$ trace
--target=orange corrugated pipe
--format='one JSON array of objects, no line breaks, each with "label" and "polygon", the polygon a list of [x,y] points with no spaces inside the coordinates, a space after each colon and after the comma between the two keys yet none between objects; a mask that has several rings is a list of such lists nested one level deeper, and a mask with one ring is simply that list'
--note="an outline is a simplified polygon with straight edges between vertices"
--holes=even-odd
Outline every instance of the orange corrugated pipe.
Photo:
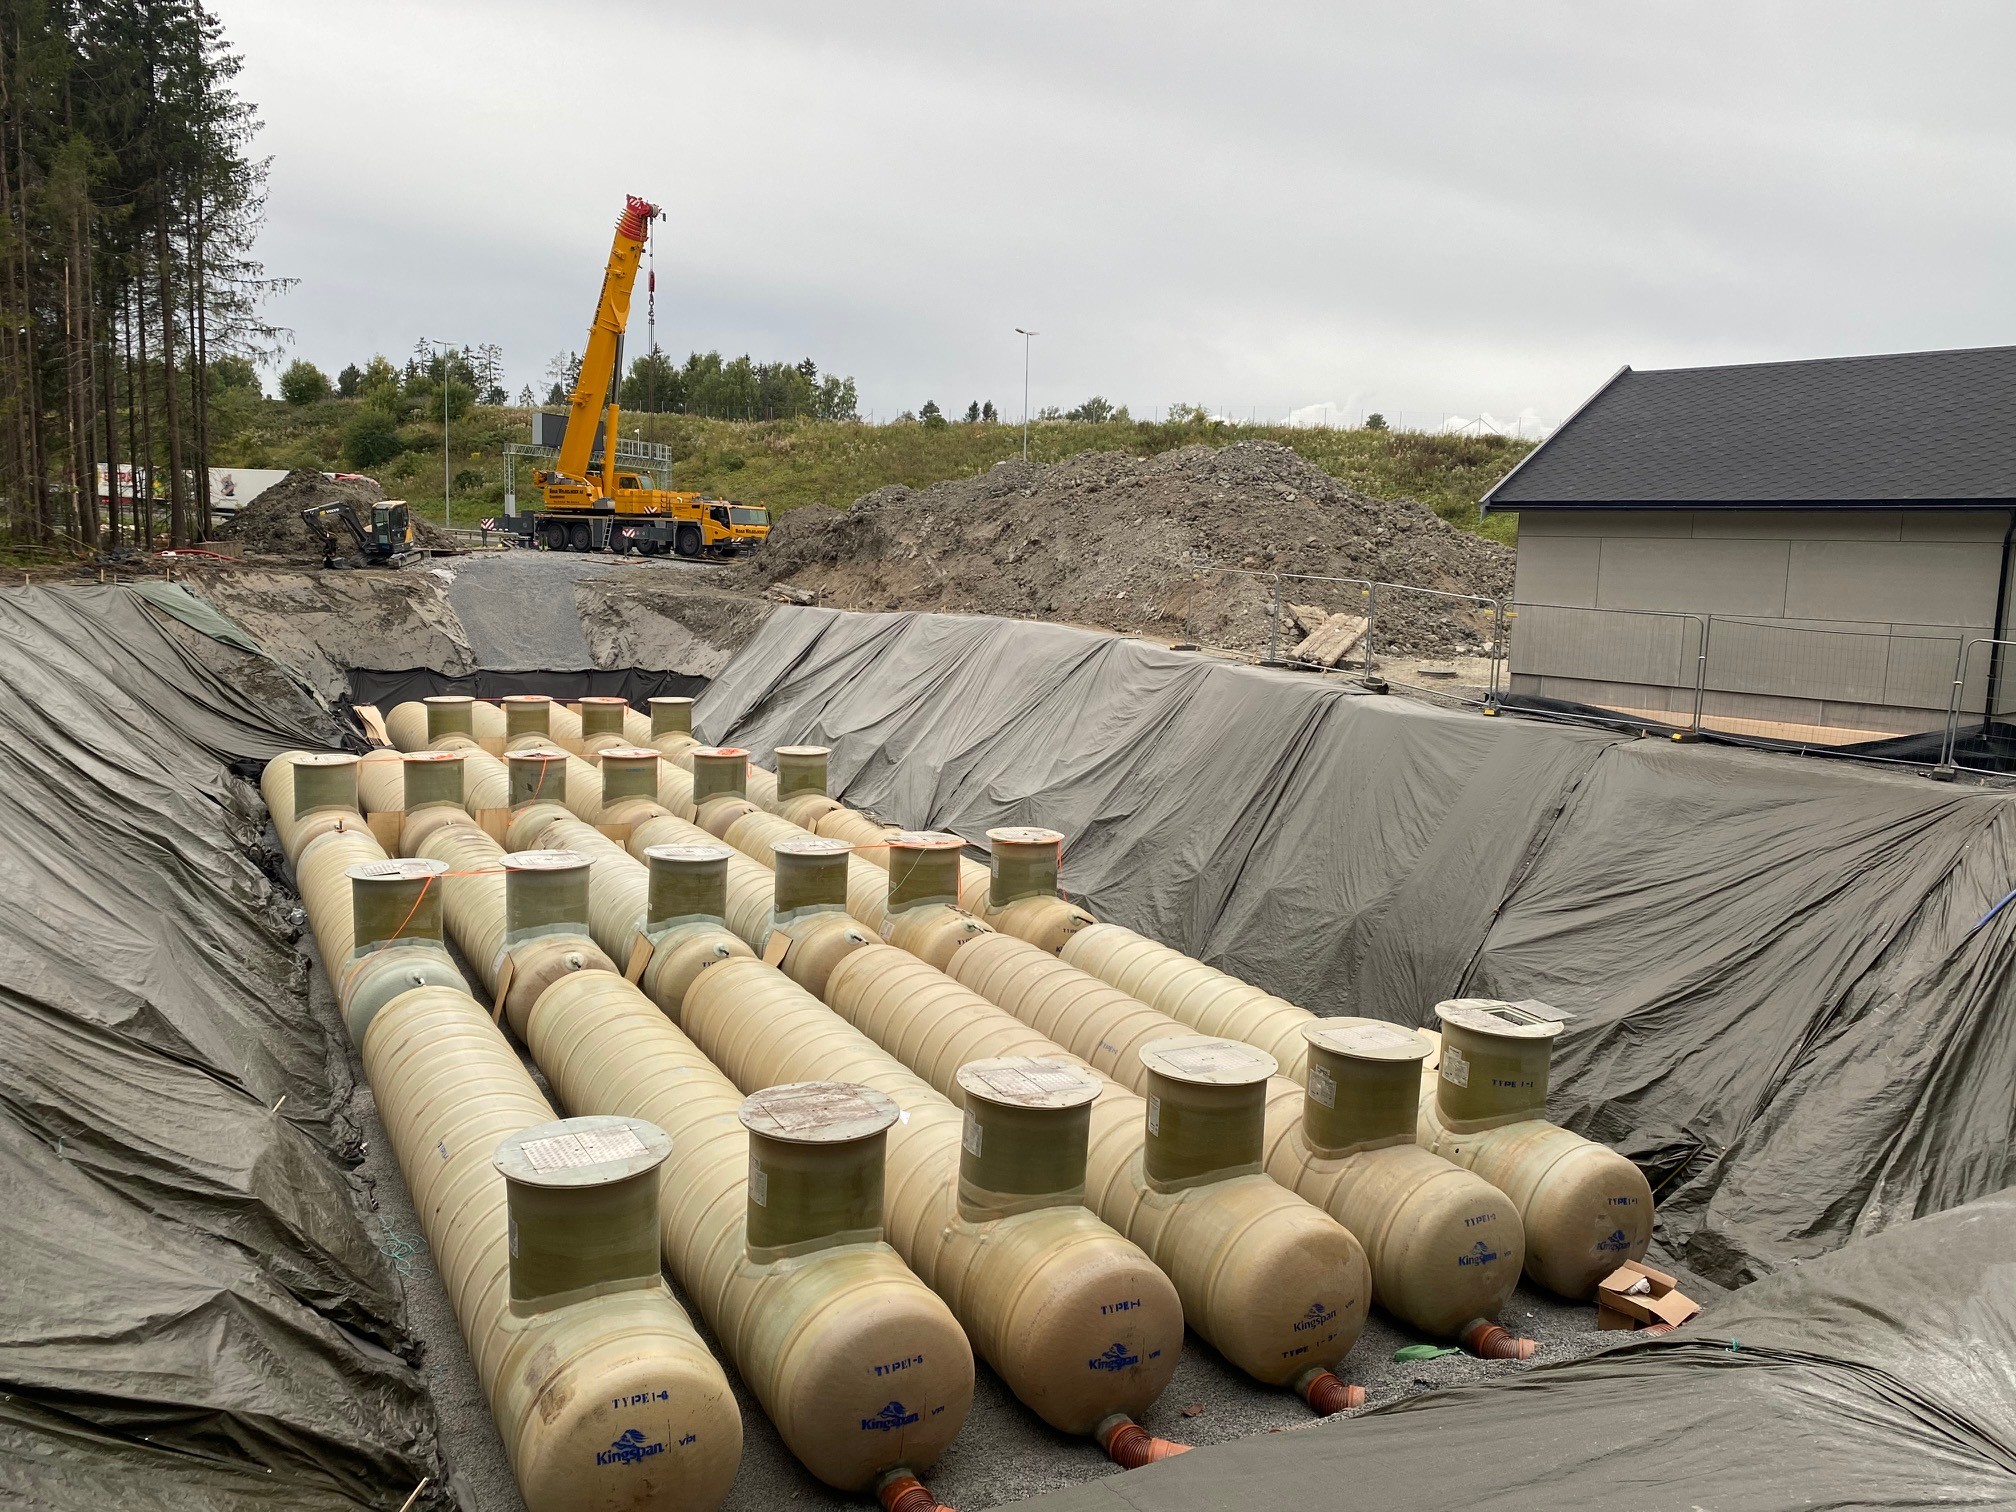
[{"label": "orange corrugated pipe", "polygon": [[1192,1446],[1153,1436],[1125,1415],[1115,1413],[1095,1427],[1095,1438],[1112,1461],[1126,1469],[1132,1469],[1188,1452]]},{"label": "orange corrugated pipe", "polygon": [[1480,1318],[1467,1325],[1461,1336],[1462,1347],[1481,1359],[1530,1359],[1537,1347],[1535,1341],[1515,1336],[1498,1324]]},{"label": "orange corrugated pipe", "polygon": [[893,1470],[886,1473],[877,1484],[876,1494],[885,1512],[955,1512],[955,1510],[940,1503],[913,1473],[900,1470]]},{"label": "orange corrugated pipe", "polygon": [[1366,1403],[1366,1393],[1361,1385],[1347,1384],[1329,1370],[1318,1368],[1307,1372],[1296,1382],[1296,1388],[1312,1408],[1320,1414],[1326,1416],[1342,1411],[1360,1408]]}]

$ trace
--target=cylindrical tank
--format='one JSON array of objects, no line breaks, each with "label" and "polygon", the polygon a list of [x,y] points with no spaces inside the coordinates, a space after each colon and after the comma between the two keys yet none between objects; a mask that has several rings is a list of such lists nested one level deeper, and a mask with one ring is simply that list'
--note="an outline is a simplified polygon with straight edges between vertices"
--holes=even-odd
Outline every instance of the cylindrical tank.
[{"label": "cylindrical tank", "polygon": [[685,753],[690,759],[695,822],[717,839],[725,838],[729,828],[743,815],[758,811],[747,797],[748,751],[732,747],[693,747]]},{"label": "cylindrical tank", "polygon": [[768,795],[759,790],[752,773],[750,794],[760,805],[805,828],[816,830],[819,819],[840,807],[828,794],[828,763],[830,749],[822,746],[799,745],[776,747],[773,753],[775,772]]},{"label": "cylindrical tank", "polygon": [[[886,1211],[888,1239],[922,1278],[952,1306],[976,1348],[1025,1404],[1063,1432],[1092,1433],[1115,1415],[1132,1418],[1152,1405],[1175,1369],[1182,1336],[1182,1310],[1170,1283],[1142,1252],[1081,1206],[1086,1138],[1078,1074],[1066,1063],[1025,1060],[1001,1067],[989,1080],[991,1103],[1019,1103],[999,1116],[977,1106],[973,1138],[965,1139],[960,1112],[897,1061],[774,969],[740,959],[703,971],[687,997],[683,1014],[689,1034],[740,1086],[753,1087],[795,1077],[835,1077],[872,1088],[894,1101],[902,1116],[888,1131]],[[962,1164],[979,1159],[971,1180],[961,1183]]]},{"label": "cylindrical tank", "polygon": [[655,1150],[639,1129],[560,1125],[505,1039],[471,997],[447,986],[425,986],[396,997],[373,1018],[362,1045],[363,1061],[376,1101],[528,1507],[535,1512],[711,1508],[724,1501],[739,1463],[742,1431],[728,1382],[661,1280],[655,1242]]},{"label": "cylindrical tank", "polygon": [[772,849],[774,866],[773,903],[769,934],[762,943],[762,955],[815,995],[823,992],[827,978],[838,960],[871,941],[868,930],[846,913],[848,862],[853,847],[844,841],[807,834],[777,842]]},{"label": "cylindrical tank", "polygon": [[960,868],[963,863],[963,841],[955,834],[927,831],[899,831],[886,840],[887,872],[869,865],[850,868],[848,900],[850,913],[877,931],[884,940],[943,970],[965,943],[990,931],[990,927],[959,905]]},{"label": "cylindrical tank", "polygon": [[552,744],[576,756],[581,755],[582,741],[581,721],[577,708],[555,699],[548,715],[548,728]]},{"label": "cylindrical tank", "polygon": [[610,746],[628,746],[630,742],[625,730],[625,715],[628,711],[628,702],[618,696],[582,696],[577,705],[581,731],[581,754],[585,759],[596,760],[604,748]]},{"label": "cylindrical tank", "polygon": [[643,858],[649,874],[644,931],[654,950],[638,982],[646,994],[669,1017],[677,1023],[687,991],[702,970],[725,959],[752,956],[751,948],[725,925],[729,848],[716,844],[669,844],[649,846]]},{"label": "cylindrical tank", "polygon": [[[1494,1317],[1517,1282],[1523,1255],[1523,1228],[1510,1199],[1478,1178],[1413,1145],[1410,1125],[1387,1106],[1377,1142],[1408,1147],[1395,1153],[1359,1154],[1370,1135],[1330,1148],[1318,1142],[1338,1135],[1341,1115],[1332,1115],[1317,1137],[1302,1133],[1303,1087],[1276,1075],[1265,1091],[1267,1174],[1343,1223],[1364,1245],[1372,1270],[1375,1298],[1396,1316],[1429,1332],[1456,1335],[1476,1319]],[[1141,1095],[1156,1095],[1145,1048],[1189,1033],[1184,1025],[1025,941],[996,934],[963,947],[950,966],[954,977]],[[1239,1047],[1215,1052],[1220,1058],[1259,1057],[1248,1064],[1275,1064],[1267,1053],[1222,1036],[1204,1036],[1205,1043]],[[1371,1121],[1383,1111],[1351,1099],[1346,1112]],[[1401,1069],[1410,1085],[1419,1085],[1411,1060]],[[1411,1044],[1419,1042],[1404,1030],[1392,1031]],[[1370,1076],[1359,1076],[1353,1087],[1370,1086]]]},{"label": "cylindrical tank", "polygon": [[1137,933],[1110,923],[1088,924],[1069,934],[1062,947],[1061,958],[1200,1033],[1240,1039],[1275,1056],[1285,1076],[1299,1083],[1303,1080],[1307,1047],[1303,1031],[1318,1018],[1310,1012]]},{"label": "cylindrical tank", "polygon": [[1091,914],[1060,897],[1058,881],[1063,835],[1053,829],[1017,826],[987,830],[991,858],[987,868],[962,860],[962,903],[998,931],[1027,941],[1055,955],[1073,934],[1095,922]]},{"label": "cylindrical tank", "polygon": [[426,747],[435,749],[436,743],[452,737],[458,737],[475,745],[474,710],[476,700],[468,695],[433,695],[422,699],[426,720]]},{"label": "cylindrical tank", "polygon": [[506,745],[506,723],[504,713],[498,703],[478,699],[471,708],[473,737],[481,750],[492,757],[501,758]]},{"label": "cylindrical tank", "polygon": [[[662,758],[655,748],[644,746],[605,745],[600,752],[601,793],[600,812],[595,822],[609,826],[631,826],[665,813],[680,814],[690,812],[690,804],[668,809],[661,797],[665,787]],[[673,768],[678,784],[690,784],[690,776]]]},{"label": "cylindrical tank", "polygon": [[1626,1260],[1641,1259],[1649,1244],[1655,1215],[1652,1194],[1643,1173],[1627,1157],[1544,1120],[1548,1062],[1560,1022],[1498,1000],[1463,999],[1438,1005],[1443,1035],[1431,1092],[1419,1107],[1418,1142],[1503,1189],[1521,1212],[1527,1243],[1525,1270],[1535,1281],[1565,1297],[1580,1299],[1592,1295],[1598,1282]]},{"label": "cylindrical tank", "polygon": [[844,839],[860,847],[864,856],[879,864],[886,863],[886,855],[876,849],[897,826],[881,824],[860,812],[842,805],[821,815],[815,826],[816,832],[824,836]]},{"label": "cylindrical tank", "polygon": [[[1496,1317],[1516,1285],[1524,1257],[1524,1227],[1512,1199],[1480,1177],[1415,1144],[1413,1127],[1424,1041],[1400,1026],[1367,1019],[1326,1019],[1308,1026],[1308,1089],[1277,1077],[1269,1088],[1268,1171],[1329,1211],[1362,1239],[1372,1268],[1374,1298],[1391,1313],[1428,1333],[1469,1339],[1476,1324]],[[1501,1352],[1522,1359],[1533,1352],[1529,1341],[1511,1341]]]},{"label": "cylindrical tank", "polygon": [[420,854],[448,865],[443,880],[446,929],[481,980],[487,997],[495,1001],[507,956],[513,967],[503,1006],[514,1031],[523,1037],[525,1016],[546,986],[570,972],[590,969],[615,970],[614,963],[590,939],[587,921],[588,862],[577,854],[546,851],[510,854],[474,825],[444,826],[428,836]]},{"label": "cylindrical tank", "polygon": [[512,694],[499,699],[504,721],[504,753],[528,747],[544,747],[552,744],[550,715],[554,702],[545,694]]},{"label": "cylindrical tank", "polygon": [[[773,1087],[755,1109],[634,986],[613,974],[583,971],[556,985],[533,1007],[526,1040],[560,1102],[569,1109],[643,1118],[665,1130],[679,1155],[658,1168],[662,1219],[654,1242],[795,1455],[824,1483],[863,1492],[892,1470],[922,1471],[938,1458],[965,1418],[973,1389],[973,1358],[957,1322],[880,1238],[881,1128],[849,1130],[850,1102],[868,1095],[851,1087],[819,1102]],[[836,1213],[835,1195],[859,1196],[873,1186],[874,1211]],[[785,1239],[765,1255],[759,1241]]]},{"label": "cylindrical tank", "polygon": [[602,776],[597,768],[584,760],[553,747],[527,747],[507,755],[510,818],[505,843],[512,848],[530,848],[538,831],[552,818],[570,814],[595,824],[601,816]]},{"label": "cylindrical tank", "polygon": [[358,799],[360,762],[357,756],[339,753],[286,752],[272,759],[262,772],[261,789],[284,854],[292,862],[309,842],[330,830],[364,827]]},{"label": "cylindrical tank", "polygon": [[[771,869],[732,849],[726,861],[727,904],[724,919],[731,931],[757,951],[762,948],[769,935],[774,897],[774,875]],[[634,827],[624,843],[631,854],[641,860],[652,846],[667,844],[720,845],[720,840],[692,822],[660,815]]]},{"label": "cylindrical tank", "polygon": [[354,1042],[361,1044],[372,1018],[390,1001],[415,987],[441,984],[467,993],[468,985],[446,951],[443,933],[441,863],[420,858],[385,858],[361,862],[348,867],[354,947],[344,964],[338,990],[339,1008]]},{"label": "cylindrical tank", "polygon": [[675,764],[680,764],[679,757],[701,743],[692,734],[692,713],[695,700],[689,697],[661,696],[648,699],[650,727],[647,738],[640,743],[653,745]]},{"label": "cylindrical tank", "polygon": [[400,812],[403,806],[404,781],[403,772],[403,750],[396,747],[378,747],[361,756],[358,770],[359,806],[366,815],[384,812]]},{"label": "cylindrical tank", "polygon": [[[1270,1384],[1295,1385],[1313,1398],[1331,1400],[1329,1370],[1356,1341],[1369,1303],[1369,1273],[1360,1243],[1333,1219],[1257,1172],[1261,1152],[1250,1152],[1255,1173],[1163,1192],[1142,1171],[1150,1106],[1118,1085],[1110,1082],[1093,1110],[1087,1205],[1142,1247],[1175,1282],[1188,1322],[1239,1368]],[[1075,1059],[1061,1046],[907,953],[876,942],[844,957],[831,972],[825,998],[836,1011],[953,1101],[964,1103],[956,1072],[965,1062],[1008,1055]]]},{"label": "cylindrical tank", "polygon": [[428,716],[426,707],[420,700],[409,700],[396,705],[386,712],[384,721],[388,737],[393,747],[400,751],[426,749],[428,740],[427,731]]}]

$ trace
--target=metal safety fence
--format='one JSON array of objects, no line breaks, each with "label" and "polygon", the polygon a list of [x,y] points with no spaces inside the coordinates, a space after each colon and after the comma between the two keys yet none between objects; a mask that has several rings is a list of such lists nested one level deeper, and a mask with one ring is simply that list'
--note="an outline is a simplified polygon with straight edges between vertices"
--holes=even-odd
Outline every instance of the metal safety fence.
[{"label": "metal safety fence", "polygon": [[1491,598],[1378,580],[1224,565],[1195,556],[1188,561],[1183,643],[1227,651],[1263,665],[1319,672],[1376,691],[1396,686],[1443,701],[1664,729],[1674,733],[1948,770],[2016,776],[2016,640],[1998,640],[1966,627],[1819,624],[1675,611],[1614,609]]}]

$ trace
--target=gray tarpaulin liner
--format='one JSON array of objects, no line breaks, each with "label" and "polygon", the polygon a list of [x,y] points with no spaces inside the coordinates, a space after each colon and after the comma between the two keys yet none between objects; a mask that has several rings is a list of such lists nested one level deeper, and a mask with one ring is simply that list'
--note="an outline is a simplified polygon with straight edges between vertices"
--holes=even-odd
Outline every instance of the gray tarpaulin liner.
[{"label": "gray tarpaulin liner", "polygon": [[349,1064],[339,1028],[311,1013],[284,903],[250,854],[264,815],[227,767],[338,740],[337,727],[304,696],[287,705],[256,701],[241,685],[288,686],[247,656],[242,679],[219,674],[168,633],[129,587],[0,592],[0,1131],[0,1504],[31,1507],[396,1507],[438,1465],[432,1410],[408,1354],[400,1290],[363,1192],[347,1174]]},{"label": "gray tarpaulin liner", "polygon": [[1719,1299],[1679,1333],[1482,1386],[1431,1393],[1358,1418],[1218,1446],[1022,1503],[1033,1512],[1236,1512],[1258,1505],[1310,1508],[1703,1509],[1744,1512],[1797,1508],[2016,1507],[2016,1193],[2005,1193],[1865,1239]]},{"label": "gray tarpaulin liner", "polygon": [[1691,746],[1429,706],[1064,627],[982,618],[780,608],[714,683],[697,708],[702,732],[765,753],[780,743],[827,743],[836,793],[897,823],[946,827],[978,842],[989,826],[1038,823],[1066,832],[1064,886],[1089,907],[1322,1013],[1362,1013],[1420,1025],[1451,995],[1538,996],[1578,1015],[1559,1047],[1551,1113],[1643,1163],[1662,1199],[1661,1241],[1695,1268],[1728,1284],[2016,1182],[2016,994],[2010,980],[2016,906],[1974,927],[2016,883],[2016,798],[1789,756]]}]

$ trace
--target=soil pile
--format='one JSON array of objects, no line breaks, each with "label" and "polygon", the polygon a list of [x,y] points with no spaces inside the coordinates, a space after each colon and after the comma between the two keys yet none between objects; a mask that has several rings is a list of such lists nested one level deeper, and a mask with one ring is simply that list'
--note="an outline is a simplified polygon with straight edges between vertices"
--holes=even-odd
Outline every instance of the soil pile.
[{"label": "soil pile", "polygon": [[[242,542],[247,555],[321,562],[324,548],[320,537],[302,518],[302,510],[324,503],[346,501],[357,509],[360,519],[368,520],[371,505],[385,500],[384,490],[374,480],[356,476],[333,478],[313,469],[295,469],[239,511],[219,532],[223,539]],[[454,549],[459,542],[427,522],[414,520],[415,544],[420,549]],[[339,552],[346,557],[354,552],[354,543],[339,533]]]},{"label": "soil pile", "polygon": [[[1190,447],[1144,459],[1117,453],[1087,453],[1050,467],[1007,461],[978,476],[915,490],[895,485],[865,495],[846,511],[811,505],[783,514],[763,551],[730,572],[735,585],[757,590],[777,582],[815,594],[827,605],[864,610],[941,610],[1038,617],[1172,639],[1188,632],[1204,644],[1262,653],[1276,639],[1283,653],[1303,638],[1285,612],[1288,602],[1364,615],[1368,596],[1357,584],[1283,580],[1281,616],[1270,615],[1272,573],[1371,580],[1448,593],[1501,597],[1511,590],[1513,552],[1452,526],[1421,505],[1357,494],[1277,442],[1243,442],[1224,448]],[[1423,593],[1380,590],[1372,640],[1376,654],[1449,655],[1476,650],[1489,631],[1490,612]]]}]

